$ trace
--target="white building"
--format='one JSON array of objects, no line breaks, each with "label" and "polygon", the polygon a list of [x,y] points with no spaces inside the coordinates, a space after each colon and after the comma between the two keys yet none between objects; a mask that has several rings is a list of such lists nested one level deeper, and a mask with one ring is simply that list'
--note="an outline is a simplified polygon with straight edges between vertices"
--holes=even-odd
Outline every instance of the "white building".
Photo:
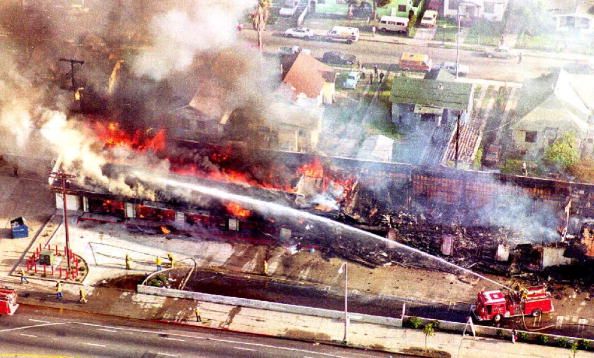
[{"label": "white building", "polygon": [[508,0],[443,0],[443,12],[445,17],[456,17],[458,13],[458,6],[460,7],[459,12],[464,20],[470,20],[478,18],[486,19],[486,20],[499,22],[502,21],[506,8],[508,4]]}]

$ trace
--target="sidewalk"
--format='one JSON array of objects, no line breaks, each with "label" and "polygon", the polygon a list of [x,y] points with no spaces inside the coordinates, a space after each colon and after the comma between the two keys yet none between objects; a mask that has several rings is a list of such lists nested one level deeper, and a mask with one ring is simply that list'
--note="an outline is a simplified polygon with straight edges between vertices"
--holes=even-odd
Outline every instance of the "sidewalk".
[{"label": "sidewalk", "polygon": [[[79,305],[77,293],[73,292],[73,285],[65,285],[65,301],[57,302],[52,291],[36,284],[22,286],[20,300],[21,304],[40,305],[54,308],[139,319],[160,321],[167,323],[220,329],[301,340],[335,344],[340,344],[343,338],[344,322],[339,320],[277,312],[234,306],[189,300],[137,294],[133,292],[109,288],[91,288],[89,294],[89,303]],[[491,357],[495,358],[530,357],[560,357],[569,356],[570,351],[566,349],[540,346],[485,338],[464,337],[437,331],[435,335],[427,338],[428,348],[449,353],[453,357]],[[422,351],[425,345],[425,335],[421,330],[407,329],[359,323],[353,317],[349,325],[348,340],[350,346],[405,353],[413,355]],[[200,308],[202,321],[197,323],[194,311],[196,307]],[[592,353],[580,351],[578,357],[594,357]]]}]

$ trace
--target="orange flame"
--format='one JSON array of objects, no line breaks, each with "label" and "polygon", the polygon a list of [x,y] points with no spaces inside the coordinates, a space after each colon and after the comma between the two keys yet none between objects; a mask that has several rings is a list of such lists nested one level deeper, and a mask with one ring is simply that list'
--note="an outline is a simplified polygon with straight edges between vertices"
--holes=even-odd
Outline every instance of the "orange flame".
[{"label": "orange flame", "polygon": [[228,202],[225,206],[228,212],[234,216],[240,218],[246,218],[250,216],[251,216],[251,211],[242,207],[238,204],[233,202]]},{"label": "orange flame", "polygon": [[314,158],[313,162],[302,165],[297,171],[298,174],[301,174],[307,177],[316,178],[323,178],[324,176],[324,169],[319,159],[320,158]]},{"label": "orange flame", "polygon": [[96,122],[94,125],[95,132],[101,141],[108,147],[123,147],[135,150],[141,152],[151,151],[156,152],[162,151],[165,147],[166,143],[166,137],[164,129],[158,130],[153,136],[152,129],[145,131],[136,130],[133,134],[131,134],[119,128],[118,122],[111,122],[106,125],[100,122]]},{"label": "orange flame", "polygon": [[171,229],[170,231],[166,226],[160,226],[160,229],[162,233],[166,235],[171,233]]}]

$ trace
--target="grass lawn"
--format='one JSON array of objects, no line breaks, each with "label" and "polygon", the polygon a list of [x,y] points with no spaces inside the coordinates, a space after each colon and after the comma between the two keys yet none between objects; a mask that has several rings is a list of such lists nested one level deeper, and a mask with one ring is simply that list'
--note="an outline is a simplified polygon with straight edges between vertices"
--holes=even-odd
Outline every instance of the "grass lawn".
[{"label": "grass lawn", "polygon": [[433,40],[437,41],[448,42],[455,42],[456,40],[457,25],[455,22],[447,20],[438,20],[437,23],[436,32]]},{"label": "grass lawn", "polygon": [[524,34],[519,37],[515,47],[518,48],[535,49],[551,51],[552,50],[556,51],[558,48],[558,37],[554,34],[544,34],[535,36],[531,36]]},{"label": "grass lawn", "polygon": [[472,45],[484,45],[495,46],[499,45],[500,39],[503,32],[503,24],[496,22],[491,22],[484,20],[480,20],[475,23],[469,30],[469,32],[465,39],[464,43]]}]

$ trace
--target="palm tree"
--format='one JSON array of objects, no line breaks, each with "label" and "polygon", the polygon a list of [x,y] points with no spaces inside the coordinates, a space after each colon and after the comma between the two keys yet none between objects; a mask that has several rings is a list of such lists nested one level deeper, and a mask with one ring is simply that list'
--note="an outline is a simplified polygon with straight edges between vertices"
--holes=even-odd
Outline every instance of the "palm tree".
[{"label": "palm tree", "polygon": [[423,332],[425,335],[425,350],[427,350],[427,340],[429,336],[433,336],[435,333],[435,327],[433,322],[429,323],[427,323],[423,328]]},{"label": "palm tree", "polygon": [[258,39],[258,47],[261,53],[263,48],[262,34],[265,29],[266,24],[269,16],[270,0],[259,0],[255,11],[252,15],[252,22],[253,28],[257,31]]}]

